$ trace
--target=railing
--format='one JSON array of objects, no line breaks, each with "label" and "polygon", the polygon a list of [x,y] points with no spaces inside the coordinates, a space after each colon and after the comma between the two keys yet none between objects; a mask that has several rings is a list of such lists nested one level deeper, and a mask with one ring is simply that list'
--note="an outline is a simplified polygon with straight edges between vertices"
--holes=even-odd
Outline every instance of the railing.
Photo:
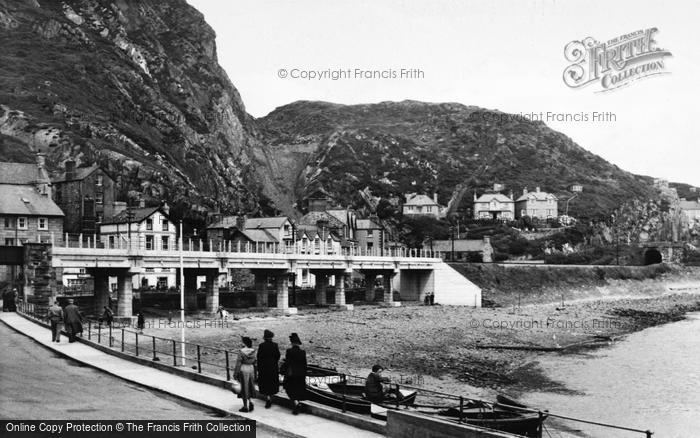
[{"label": "railing", "polygon": [[[81,336],[88,340],[134,356],[147,358],[177,367],[182,367],[183,343],[174,339],[145,335],[141,331],[104,324],[98,321],[87,319],[85,323],[87,328]],[[237,356],[237,352],[199,344],[184,342],[185,362],[199,374],[207,374],[231,380]],[[494,408],[493,402],[436,391],[405,383],[393,381],[388,383],[397,395],[402,388],[417,391],[424,403],[411,405],[420,408],[438,408],[442,409],[453,408],[459,410],[458,422],[464,424],[467,420],[465,409],[477,408],[486,412]],[[499,403],[499,406],[525,413],[537,414],[540,419],[539,437],[544,430],[543,421],[546,417],[553,417],[565,420],[642,434],[649,438],[653,435],[652,431],[626,427],[555,414],[549,411]],[[17,311],[40,321],[46,321],[46,309],[20,300],[17,307]],[[364,384],[367,378],[350,374],[338,373],[339,382],[346,386],[349,381]],[[396,397],[393,401],[395,409],[400,409],[402,405],[400,398]],[[347,392],[341,393],[343,402],[341,411],[345,412]],[[443,402],[435,400],[450,400],[453,405],[447,405]],[[312,370],[328,370],[311,366],[307,367]]]},{"label": "railing", "polygon": [[[442,259],[441,252],[427,249],[411,248],[386,248],[354,246],[350,247],[339,247],[323,243],[319,245],[285,244],[265,242],[218,241],[187,238],[182,241],[182,252],[234,253],[261,254],[314,255],[334,255],[346,257],[426,258]],[[180,241],[173,236],[166,244],[160,239],[161,235],[155,234],[153,240],[147,239],[141,234],[134,238],[129,239],[123,235],[102,235],[64,234],[59,241],[52,232],[50,242],[59,248],[66,248],[141,251],[161,251],[180,252]]]}]

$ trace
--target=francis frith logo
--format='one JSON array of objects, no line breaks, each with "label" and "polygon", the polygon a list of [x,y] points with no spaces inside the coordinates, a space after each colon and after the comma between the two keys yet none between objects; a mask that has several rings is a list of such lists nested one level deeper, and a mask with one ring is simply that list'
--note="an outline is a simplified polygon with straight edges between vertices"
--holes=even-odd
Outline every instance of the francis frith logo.
[{"label": "francis frith logo", "polygon": [[564,69],[563,78],[566,85],[572,88],[578,88],[597,83],[601,89],[596,92],[610,91],[628,85],[634,81],[655,75],[668,73],[665,63],[665,57],[673,56],[670,52],[659,47],[655,39],[658,28],[650,28],[622,35],[604,42],[600,42],[591,37],[572,41],[564,47],[565,57],[571,64]]}]

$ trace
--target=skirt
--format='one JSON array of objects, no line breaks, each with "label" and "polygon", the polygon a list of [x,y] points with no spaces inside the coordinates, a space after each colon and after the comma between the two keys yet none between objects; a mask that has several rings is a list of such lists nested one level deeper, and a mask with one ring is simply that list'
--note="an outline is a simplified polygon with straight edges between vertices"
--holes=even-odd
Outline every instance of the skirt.
[{"label": "skirt", "polygon": [[243,364],[241,366],[239,375],[242,388],[240,398],[247,399],[251,399],[255,397],[255,387],[254,378],[255,370],[253,364]]}]

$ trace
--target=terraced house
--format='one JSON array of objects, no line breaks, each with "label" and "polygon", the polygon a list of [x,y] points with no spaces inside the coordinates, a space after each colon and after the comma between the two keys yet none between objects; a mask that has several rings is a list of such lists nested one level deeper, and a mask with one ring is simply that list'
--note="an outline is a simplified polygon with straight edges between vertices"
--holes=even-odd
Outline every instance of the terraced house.
[{"label": "terraced house", "polygon": [[9,246],[18,246],[28,242],[38,242],[51,243],[52,236],[58,242],[62,242],[64,213],[51,198],[51,183],[47,172],[44,166],[44,154],[38,154],[36,164],[18,163],[0,163],[0,245]]}]

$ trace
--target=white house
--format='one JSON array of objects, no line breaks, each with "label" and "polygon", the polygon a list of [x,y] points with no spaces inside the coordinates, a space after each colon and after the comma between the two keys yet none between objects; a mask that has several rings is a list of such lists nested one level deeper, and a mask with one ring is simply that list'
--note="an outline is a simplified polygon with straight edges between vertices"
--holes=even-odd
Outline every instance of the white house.
[{"label": "white house", "polygon": [[[167,207],[148,207],[146,208],[136,208],[123,211],[110,219],[106,219],[100,226],[100,239],[105,248],[128,248],[131,241],[131,248],[137,248],[156,251],[165,251],[177,249],[177,231],[175,223],[169,219]],[[176,286],[176,278],[177,274],[175,269],[154,267],[146,267],[143,273],[135,275],[132,280],[134,288],[144,287],[167,288]]]}]

